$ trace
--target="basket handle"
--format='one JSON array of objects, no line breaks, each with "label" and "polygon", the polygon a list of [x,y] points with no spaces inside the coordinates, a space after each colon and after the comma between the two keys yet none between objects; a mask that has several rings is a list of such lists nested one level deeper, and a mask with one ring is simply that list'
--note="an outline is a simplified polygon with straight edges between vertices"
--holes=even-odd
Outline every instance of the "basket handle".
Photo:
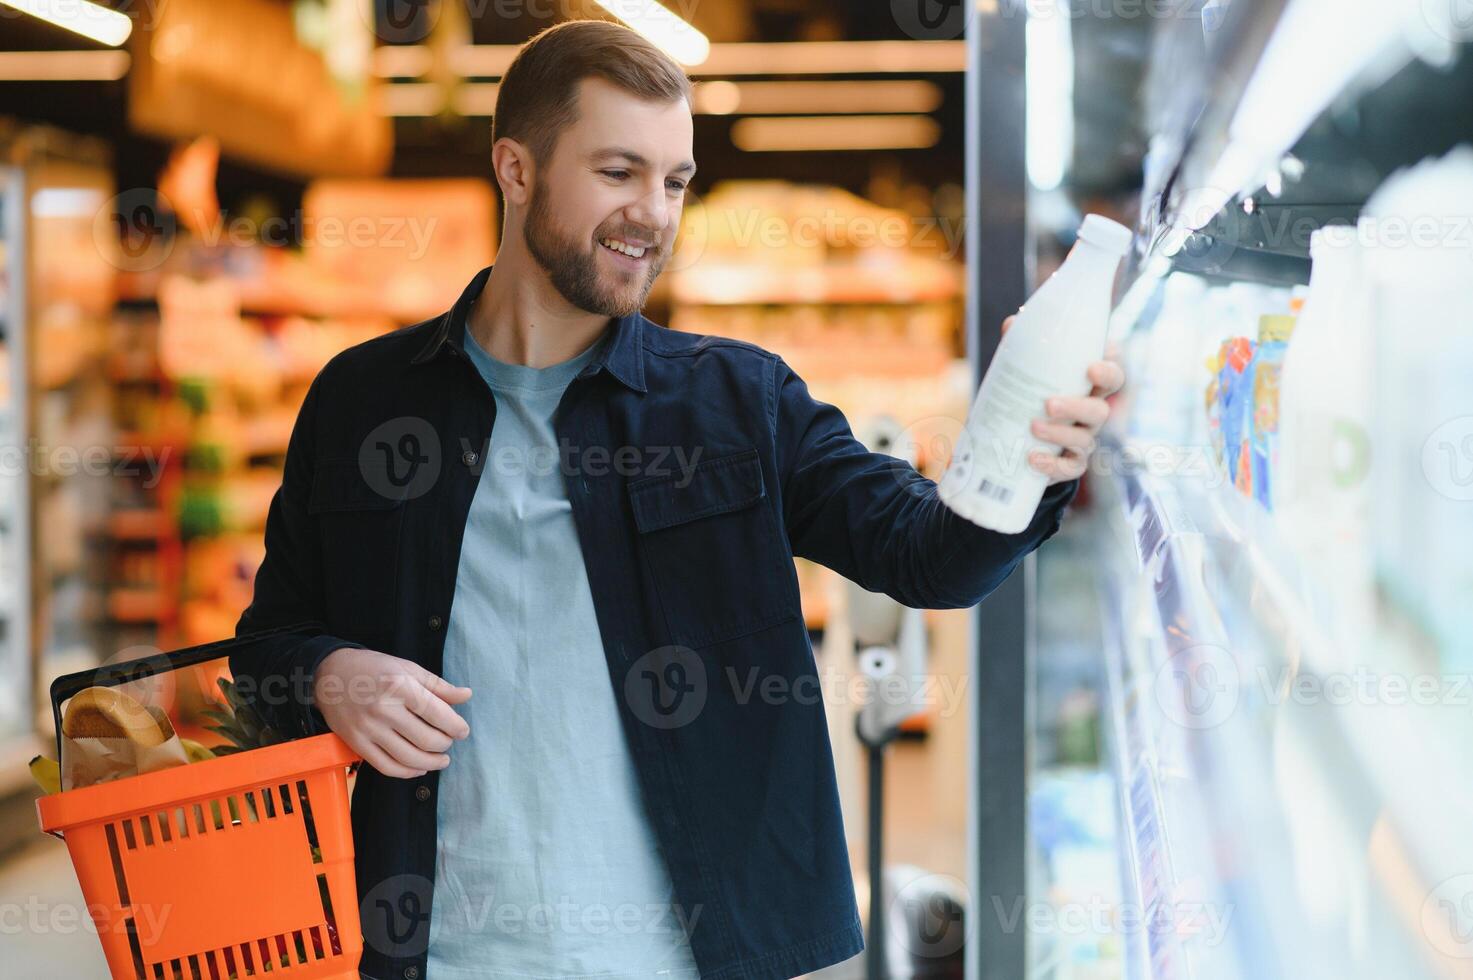
[{"label": "basket handle", "polygon": [[50,684],[50,695],[57,742],[57,760],[61,759],[62,733],[62,703],[84,689],[95,686],[113,686],[227,657],[238,649],[284,634],[299,634],[318,635],[324,631],[318,622],[305,622],[257,631],[196,646],[102,666],[59,676]]}]

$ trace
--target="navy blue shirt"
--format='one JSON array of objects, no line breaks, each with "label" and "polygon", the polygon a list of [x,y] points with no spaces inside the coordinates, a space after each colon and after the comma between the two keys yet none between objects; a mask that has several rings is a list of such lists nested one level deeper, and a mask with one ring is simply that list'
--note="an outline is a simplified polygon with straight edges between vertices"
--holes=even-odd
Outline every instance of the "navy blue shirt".
[{"label": "navy blue shirt", "polygon": [[[856,955],[863,944],[815,660],[800,606],[794,555],[819,562],[862,586],[915,608],[970,608],[998,586],[1026,554],[1056,532],[1077,480],[1050,487],[1030,527],[1014,536],[987,531],[955,515],[939,500],[936,485],[902,460],[866,450],[836,407],[817,400],[781,357],[747,342],[663,329],[636,313],[610,321],[606,342],[566,388],[554,417],[559,468],[576,523],[609,676],[649,817],[690,931],[692,952],[704,980],[789,978]],[[269,724],[293,738],[327,731],[310,684],[317,664],[337,647],[367,647],[409,659],[439,675],[464,528],[490,444],[497,404],[465,350],[466,315],[491,274],[487,267],[446,314],[342,351],[313,380],[291,436],[282,483],[267,515],[266,556],[236,633],[303,624],[231,658],[232,673]],[[424,980],[434,891],[438,770],[414,779],[390,778],[362,765],[351,803],[365,978]]]}]

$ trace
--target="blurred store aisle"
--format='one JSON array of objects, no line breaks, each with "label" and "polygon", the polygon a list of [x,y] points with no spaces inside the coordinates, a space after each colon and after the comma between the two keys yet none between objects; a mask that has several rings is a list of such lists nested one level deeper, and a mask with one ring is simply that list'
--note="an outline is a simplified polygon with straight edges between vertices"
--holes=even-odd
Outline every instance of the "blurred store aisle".
[{"label": "blurred store aisle", "polygon": [[64,844],[60,840],[42,840],[0,863],[0,934],[3,938],[3,964],[0,973],[17,980],[51,977],[69,980],[107,980],[109,973]]}]

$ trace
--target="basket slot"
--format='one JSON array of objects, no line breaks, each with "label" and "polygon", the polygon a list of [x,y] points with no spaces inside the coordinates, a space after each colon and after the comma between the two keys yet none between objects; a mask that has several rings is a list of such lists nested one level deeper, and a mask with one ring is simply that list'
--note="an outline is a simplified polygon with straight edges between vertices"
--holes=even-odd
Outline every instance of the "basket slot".
[{"label": "basket slot", "polygon": [[323,907],[333,955],[341,955],[342,951],[326,873],[318,873],[317,878],[319,892]]},{"label": "basket slot", "polygon": [[166,811],[159,811],[151,815],[157,819],[161,838],[161,842],[172,842],[172,836],[170,831],[168,815]]},{"label": "basket slot", "polygon": [[273,965],[271,954],[266,938],[263,937],[256,940],[259,950],[262,972],[271,972]]},{"label": "basket slot", "polygon": [[287,784],[282,784],[277,787],[284,814],[291,815],[294,811],[290,792]]},{"label": "basket slot", "polygon": [[117,886],[120,904],[124,906],[131,904],[126,877],[118,845],[115,824],[109,823],[104,826],[105,835],[108,845],[112,866]]},{"label": "basket slot", "polygon": [[137,930],[136,920],[131,915],[125,919],[125,928],[128,939],[135,972],[136,980],[145,980],[145,965]]},{"label": "basket slot", "polygon": [[142,837],[146,846],[153,846],[154,842],[154,837],[151,823],[146,815],[138,818]]},{"label": "basket slot", "polygon": [[314,863],[320,863],[322,859],[319,847],[319,842],[305,780],[299,780],[296,784],[302,808],[303,819],[307,834],[309,846],[314,854]]},{"label": "basket slot", "polygon": [[191,954],[187,959],[191,973],[191,980],[204,980],[200,970],[199,959],[197,955]]},{"label": "basket slot", "polygon": [[207,950],[204,955],[205,963],[208,969],[210,980],[225,980],[220,971],[217,961],[217,954],[215,950]]}]

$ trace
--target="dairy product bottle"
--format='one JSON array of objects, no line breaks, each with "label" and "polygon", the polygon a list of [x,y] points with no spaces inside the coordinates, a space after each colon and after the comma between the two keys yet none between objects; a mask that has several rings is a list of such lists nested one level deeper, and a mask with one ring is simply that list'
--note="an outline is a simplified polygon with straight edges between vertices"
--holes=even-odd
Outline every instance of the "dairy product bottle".
[{"label": "dairy product bottle", "polygon": [[1034,450],[1057,456],[1060,447],[1037,439],[1031,431],[1032,419],[1046,417],[1045,401],[1052,396],[1086,396],[1093,388],[1085,373],[1089,365],[1103,356],[1116,272],[1132,241],[1130,229],[1096,214],[1085,217],[1077,242],[1062,265],[1028,300],[1002,339],[982,383],[939,489],[941,499],[955,512],[978,525],[1005,533],[1019,533],[1031,523],[1049,479],[1027,461]]}]

